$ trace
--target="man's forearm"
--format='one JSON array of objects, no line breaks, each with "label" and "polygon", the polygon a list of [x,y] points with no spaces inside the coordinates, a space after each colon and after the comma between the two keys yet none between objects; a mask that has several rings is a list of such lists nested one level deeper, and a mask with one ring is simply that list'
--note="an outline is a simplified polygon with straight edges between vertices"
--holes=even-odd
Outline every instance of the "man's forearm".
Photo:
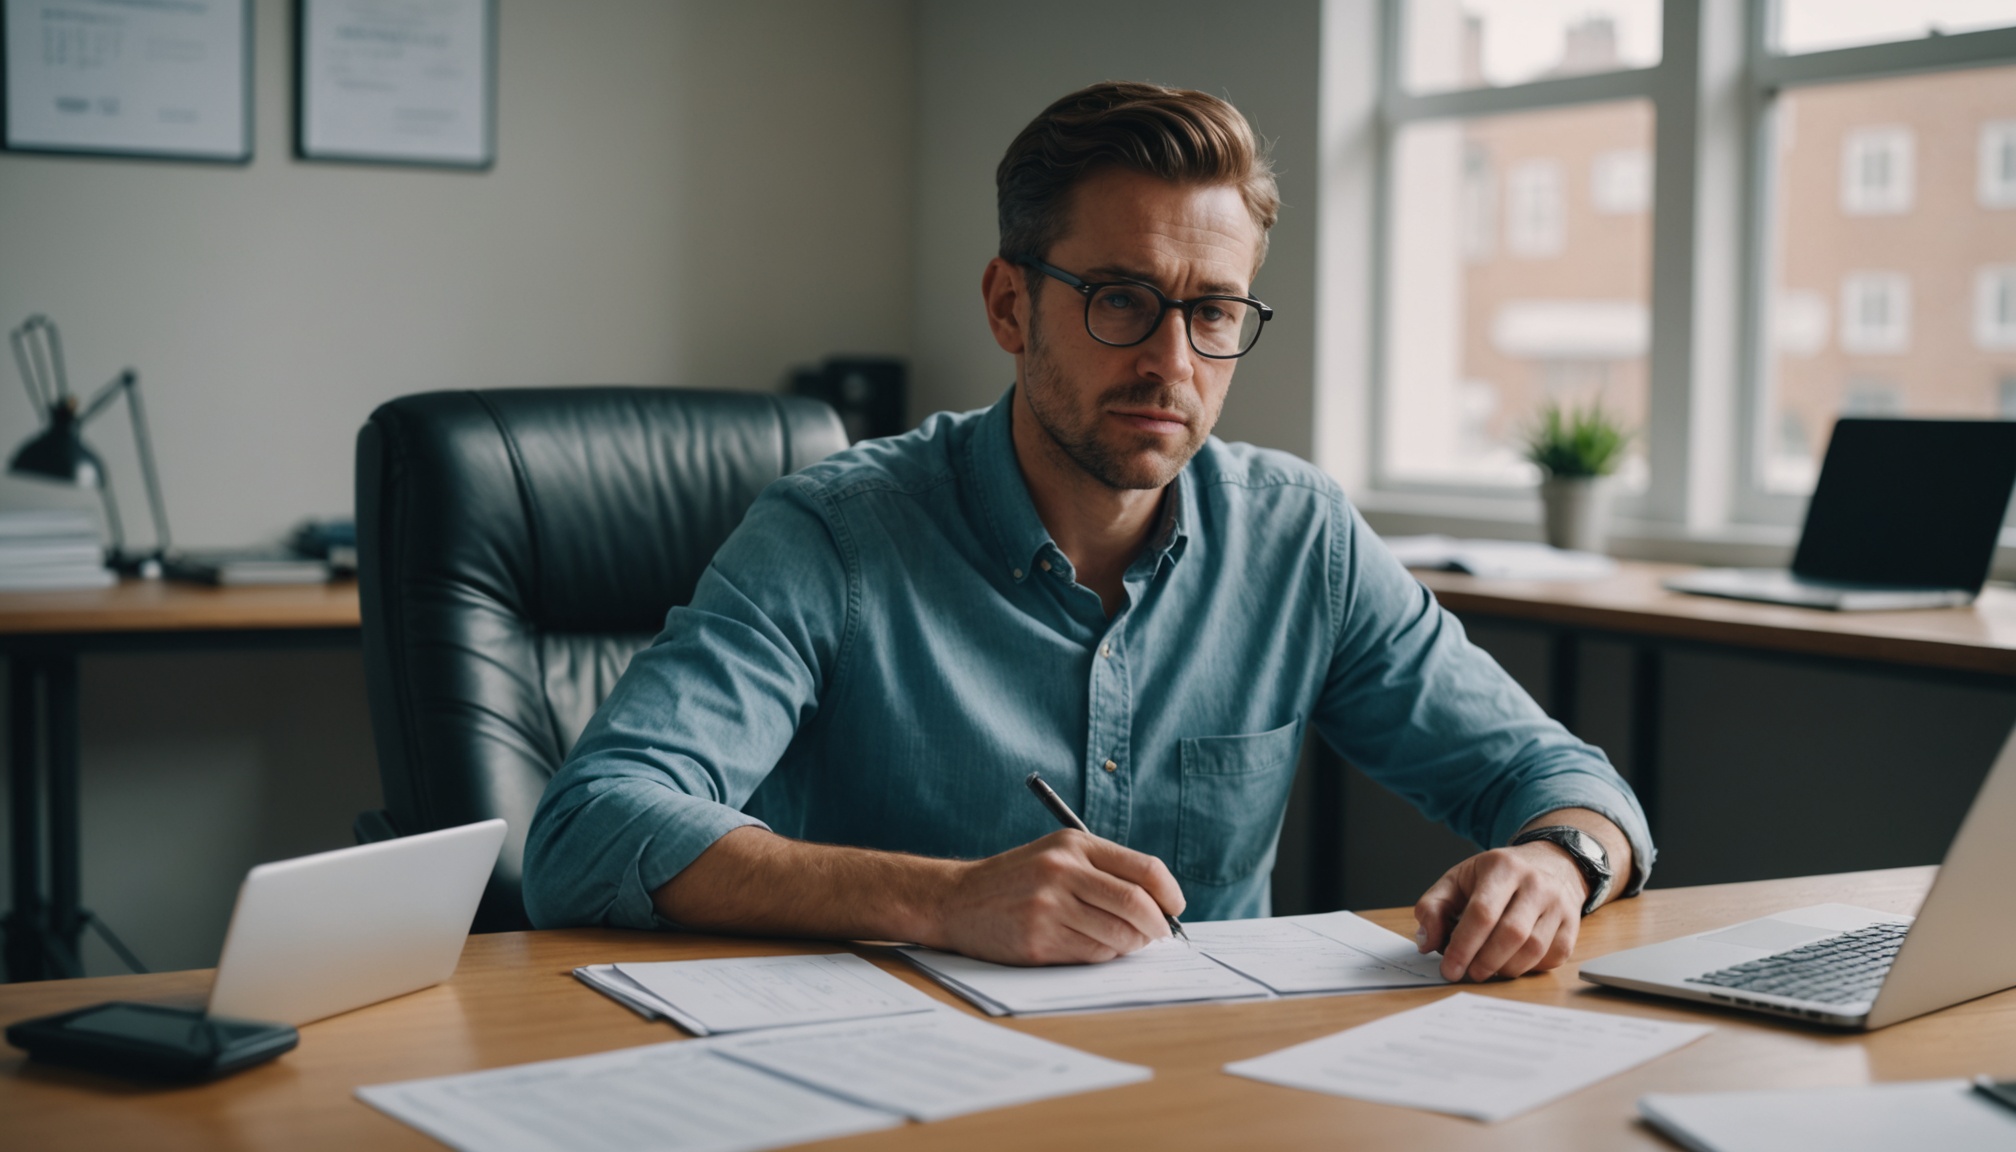
[{"label": "man's forearm", "polygon": [[885,939],[934,944],[937,898],[952,882],[959,862],[863,849],[796,841],[747,825],[724,834],[686,868],[652,894],[658,914],[684,927],[745,933],[841,939]]},{"label": "man's forearm", "polygon": [[1596,838],[1602,845],[1608,857],[1614,879],[1605,903],[1618,899],[1629,886],[1633,873],[1634,861],[1629,839],[1619,827],[1606,817],[1592,810],[1580,808],[1564,808],[1545,813],[1533,819],[1521,829],[1521,833],[1537,828],[1564,825],[1574,827]]}]

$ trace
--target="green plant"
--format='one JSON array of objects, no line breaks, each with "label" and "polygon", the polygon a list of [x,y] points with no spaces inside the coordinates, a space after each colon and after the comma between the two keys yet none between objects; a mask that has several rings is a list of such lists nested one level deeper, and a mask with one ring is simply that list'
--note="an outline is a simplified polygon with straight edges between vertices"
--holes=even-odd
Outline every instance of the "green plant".
[{"label": "green plant", "polygon": [[1612,473],[1622,461],[1624,451],[1634,434],[1604,411],[1599,400],[1583,408],[1549,401],[1524,437],[1525,456],[1551,478],[1597,477]]}]

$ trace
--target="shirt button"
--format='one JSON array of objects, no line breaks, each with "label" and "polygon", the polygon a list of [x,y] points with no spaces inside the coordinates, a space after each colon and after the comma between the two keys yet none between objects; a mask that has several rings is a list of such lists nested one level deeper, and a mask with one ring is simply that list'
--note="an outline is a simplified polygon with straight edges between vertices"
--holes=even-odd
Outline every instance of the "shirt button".
[{"label": "shirt button", "polygon": [[1052,570],[1052,564],[1046,559],[1039,561],[1040,570],[1047,572]]},{"label": "shirt button", "polygon": [[1109,773],[1117,772],[1118,766],[1115,761],[1108,759],[1104,764],[1104,770]]},{"label": "shirt button", "polygon": [[1019,568],[1015,568],[1011,570],[1012,578],[1019,580],[1023,577],[1023,570]]},{"label": "shirt button", "polygon": [[1112,649],[1110,643],[1106,643],[1101,645],[1100,653],[1103,658],[1111,659],[1112,654]]}]

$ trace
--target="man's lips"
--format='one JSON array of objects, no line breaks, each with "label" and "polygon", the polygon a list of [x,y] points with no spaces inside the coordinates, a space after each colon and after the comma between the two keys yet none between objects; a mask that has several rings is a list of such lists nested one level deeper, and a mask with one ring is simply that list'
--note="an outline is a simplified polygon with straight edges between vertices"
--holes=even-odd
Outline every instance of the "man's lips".
[{"label": "man's lips", "polygon": [[1134,409],[1119,409],[1109,410],[1109,414],[1127,426],[1142,431],[1158,434],[1170,435],[1181,434],[1187,429],[1188,423],[1182,414],[1165,410],[1149,408]]}]

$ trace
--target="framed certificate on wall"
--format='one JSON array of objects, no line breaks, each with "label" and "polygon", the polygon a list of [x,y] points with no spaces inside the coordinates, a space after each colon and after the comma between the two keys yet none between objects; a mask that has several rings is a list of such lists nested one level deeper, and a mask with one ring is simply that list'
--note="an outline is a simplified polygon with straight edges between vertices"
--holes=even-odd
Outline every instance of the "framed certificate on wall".
[{"label": "framed certificate on wall", "polygon": [[135,3],[130,0],[0,0],[0,60],[4,60],[0,144],[12,151],[121,155],[243,163],[252,156],[251,59],[252,0],[179,0],[173,3]]},{"label": "framed certificate on wall", "polygon": [[296,154],[303,159],[487,169],[495,160],[496,0],[296,0]]}]

